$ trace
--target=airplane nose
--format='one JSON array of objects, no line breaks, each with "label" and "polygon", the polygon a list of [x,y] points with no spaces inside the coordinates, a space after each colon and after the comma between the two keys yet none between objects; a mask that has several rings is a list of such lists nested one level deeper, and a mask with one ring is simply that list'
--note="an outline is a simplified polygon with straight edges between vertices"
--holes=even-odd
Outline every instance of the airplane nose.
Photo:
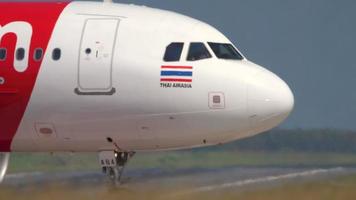
[{"label": "airplane nose", "polygon": [[259,131],[265,131],[270,129],[278,125],[288,117],[292,110],[294,106],[294,97],[292,92],[288,85],[281,79],[276,75],[271,72],[267,71],[263,71],[256,74],[258,75],[252,77],[248,84],[248,107],[249,117],[251,127]]}]

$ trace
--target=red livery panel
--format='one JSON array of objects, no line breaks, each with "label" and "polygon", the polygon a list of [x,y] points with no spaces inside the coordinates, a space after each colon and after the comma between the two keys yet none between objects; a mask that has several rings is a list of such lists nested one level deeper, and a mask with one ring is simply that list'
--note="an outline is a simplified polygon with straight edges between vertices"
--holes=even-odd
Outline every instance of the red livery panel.
[{"label": "red livery panel", "polygon": [[[20,124],[33,90],[42,61],[36,61],[33,59],[35,49],[40,48],[45,52],[57,21],[64,8],[69,4],[67,3],[21,3],[0,3],[0,48],[6,49],[6,59],[0,61],[0,78],[4,79],[0,86],[0,152],[9,152],[12,140]],[[23,73],[15,69],[14,62],[16,43],[18,39],[19,35],[7,30],[3,30],[6,25],[15,22],[26,22],[32,26],[32,34],[29,52],[28,67]]]}]

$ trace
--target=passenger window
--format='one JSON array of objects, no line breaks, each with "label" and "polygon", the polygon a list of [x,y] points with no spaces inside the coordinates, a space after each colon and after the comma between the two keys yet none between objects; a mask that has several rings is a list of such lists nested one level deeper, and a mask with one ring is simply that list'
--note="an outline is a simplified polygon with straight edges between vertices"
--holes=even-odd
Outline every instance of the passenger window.
[{"label": "passenger window", "polygon": [[171,44],[167,46],[164,57],[164,61],[169,62],[179,61],[180,59],[184,44],[185,43],[171,43]]},{"label": "passenger window", "polygon": [[204,44],[205,43],[191,43],[189,49],[187,60],[190,61],[195,61],[210,58],[212,57],[208,50]]},{"label": "passenger window", "polygon": [[35,62],[36,61],[40,61],[42,59],[43,55],[43,49],[39,48],[37,48],[36,50],[35,48],[34,57]]},{"label": "passenger window", "polygon": [[16,51],[16,60],[21,61],[24,59],[25,55],[25,49],[23,48],[18,48]]},{"label": "passenger window", "polygon": [[56,61],[58,61],[61,57],[61,49],[57,48],[55,48],[52,53],[52,59]]},{"label": "passenger window", "polygon": [[7,50],[4,48],[0,48],[0,61],[2,61],[6,60],[6,58]]}]

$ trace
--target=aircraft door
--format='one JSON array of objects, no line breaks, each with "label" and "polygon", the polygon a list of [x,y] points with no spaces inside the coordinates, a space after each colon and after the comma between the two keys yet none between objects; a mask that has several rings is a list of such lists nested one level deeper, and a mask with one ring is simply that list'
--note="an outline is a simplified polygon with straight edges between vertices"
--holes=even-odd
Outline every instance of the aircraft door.
[{"label": "aircraft door", "polygon": [[115,46],[120,19],[89,19],[86,20],[81,42],[80,48],[78,70],[78,86],[75,91],[79,95],[112,95],[116,92],[113,86],[112,75],[112,69]]}]

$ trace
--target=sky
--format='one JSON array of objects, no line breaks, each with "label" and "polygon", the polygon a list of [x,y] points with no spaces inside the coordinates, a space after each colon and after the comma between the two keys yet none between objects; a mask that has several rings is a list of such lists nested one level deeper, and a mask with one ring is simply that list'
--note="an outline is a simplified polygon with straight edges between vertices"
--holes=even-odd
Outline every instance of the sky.
[{"label": "sky", "polygon": [[216,1],[207,0],[120,0],[114,2],[130,3],[175,11],[193,17],[211,24],[227,36],[243,53],[248,59],[269,69],[277,74],[289,84],[294,93],[296,103],[294,111],[286,122],[281,127],[286,128],[328,128],[356,130],[356,92],[354,88],[356,84],[356,66],[355,62],[356,54],[356,1],[352,0],[223,0]]}]

